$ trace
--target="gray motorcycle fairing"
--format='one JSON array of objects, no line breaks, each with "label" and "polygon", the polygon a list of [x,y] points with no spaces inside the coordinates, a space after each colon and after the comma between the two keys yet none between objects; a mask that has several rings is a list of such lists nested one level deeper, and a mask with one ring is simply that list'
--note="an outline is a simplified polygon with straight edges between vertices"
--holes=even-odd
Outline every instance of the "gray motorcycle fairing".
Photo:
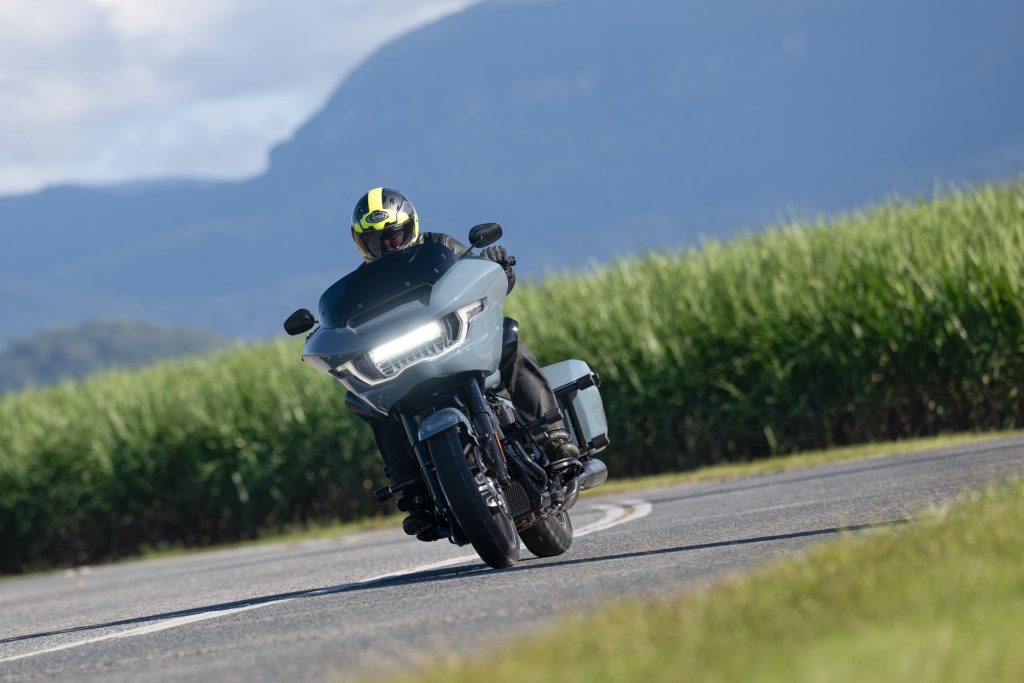
[{"label": "gray motorcycle fairing", "polygon": [[[308,338],[302,357],[307,364],[342,381],[346,387],[382,413],[386,413],[399,401],[415,392],[418,386],[431,380],[473,372],[491,375],[496,372],[501,358],[505,299],[507,292],[507,279],[503,268],[489,260],[471,257],[459,260],[446,271],[431,288],[428,301],[415,300],[404,303],[359,325],[336,328],[320,327]],[[391,378],[373,383],[364,381],[352,373],[340,374],[338,369],[378,346],[424,324],[444,317],[479,301],[485,307],[469,321],[462,342],[438,355],[407,367]]]}]

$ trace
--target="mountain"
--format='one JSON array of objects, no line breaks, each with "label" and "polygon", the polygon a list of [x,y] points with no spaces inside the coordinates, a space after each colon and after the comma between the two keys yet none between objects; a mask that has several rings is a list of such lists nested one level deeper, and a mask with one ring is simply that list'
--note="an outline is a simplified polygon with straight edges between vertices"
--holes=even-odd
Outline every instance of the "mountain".
[{"label": "mountain", "polygon": [[313,306],[320,291],[358,262],[347,233],[350,208],[360,193],[377,184],[401,189],[417,204],[425,228],[463,236],[472,223],[500,220],[523,273],[581,267],[625,252],[690,244],[702,237],[724,237],[782,219],[860,206],[896,194],[930,194],[938,183],[970,183],[1024,173],[1024,91],[1019,87],[1024,6],[1014,0],[967,3],[950,0],[805,0],[696,2],[673,0],[522,0],[484,2],[392,41],[348,76],[316,115],[271,152],[268,172],[242,183],[176,182],[92,188],[59,186],[26,196],[0,198],[0,338],[91,317],[131,316],[216,329],[232,335],[267,336],[297,306]]},{"label": "mountain", "polygon": [[92,373],[113,368],[142,366],[167,358],[202,354],[229,344],[230,340],[210,332],[161,326],[127,321],[90,321],[72,329],[54,330],[34,336],[10,341],[0,352],[0,393],[19,390],[27,386],[44,386],[65,379],[77,379]]}]

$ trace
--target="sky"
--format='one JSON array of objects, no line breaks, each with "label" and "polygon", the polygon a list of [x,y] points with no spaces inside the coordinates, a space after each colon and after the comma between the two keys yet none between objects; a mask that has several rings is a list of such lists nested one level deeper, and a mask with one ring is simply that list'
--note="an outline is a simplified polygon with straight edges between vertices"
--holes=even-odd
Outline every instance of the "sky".
[{"label": "sky", "polygon": [[401,34],[472,4],[475,0],[95,0],[0,0],[0,194],[24,193],[55,183],[97,184],[168,177],[237,178],[253,175],[265,168],[269,147],[286,138],[318,108],[346,74],[378,47]]}]

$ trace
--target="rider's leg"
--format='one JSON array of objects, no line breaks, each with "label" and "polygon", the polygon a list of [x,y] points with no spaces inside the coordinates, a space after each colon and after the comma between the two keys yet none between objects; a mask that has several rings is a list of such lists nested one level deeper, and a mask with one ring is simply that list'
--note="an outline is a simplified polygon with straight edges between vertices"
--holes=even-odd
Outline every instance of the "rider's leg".
[{"label": "rider's leg", "polygon": [[[386,475],[396,484],[422,479],[419,466],[408,442],[408,438],[403,426],[393,419],[360,414],[361,418],[370,425],[385,465],[384,470]],[[398,509],[408,514],[403,523],[403,528],[407,534],[416,536],[422,540],[437,540],[437,534],[432,502],[427,494],[425,484],[422,483],[402,490],[397,501]]]},{"label": "rider's leg", "polygon": [[[381,419],[370,422],[379,449],[385,462],[385,473],[397,484],[422,479],[418,464],[408,442],[408,438],[403,426],[390,419]],[[417,536],[420,540],[431,541],[438,538],[432,503],[425,486],[422,482],[405,489],[400,494],[397,504],[399,510],[408,513],[403,522],[403,529],[407,534]]]},{"label": "rider's leg", "polygon": [[[513,403],[527,421],[533,421],[559,407],[550,384],[544,376],[534,355],[522,342],[517,339],[504,345],[500,368],[503,383],[509,392]],[[542,438],[542,444],[548,457],[550,466],[556,469],[569,463],[574,459],[579,458],[579,450],[571,441],[562,419],[550,424],[547,434]]]},{"label": "rider's leg", "polygon": [[402,425],[391,419],[366,419],[371,426],[377,445],[385,464],[385,474],[390,477],[396,485],[414,479],[421,479],[421,474],[416,459],[408,444],[408,438]]}]

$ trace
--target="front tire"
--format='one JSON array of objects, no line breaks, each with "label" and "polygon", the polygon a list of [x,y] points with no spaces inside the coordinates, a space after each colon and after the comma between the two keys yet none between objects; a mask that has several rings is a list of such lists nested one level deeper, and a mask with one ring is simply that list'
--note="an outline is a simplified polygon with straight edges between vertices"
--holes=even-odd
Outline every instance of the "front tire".
[{"label": "front tire", "polygon": [[[465,450],[455,429],[449,429],[428,440],[428,447],[439,481],[452,513],[468,539],[485,563],[494,568],[510,567],[518,560],[520,547],[519,537],[500,488],[492,477],[488,476],[481,464],[478,449],[471,445]],[[494,505],[488,505],[489,499]]]},{"label": "front tire", "polygon": [[573,536],[573,526],[568,511],[564,511],[557,515],[545,517],[529,527],[521,531],[519,535],[523,543],[529,551],[538,557],[550,557],[560,555],[566,552],[572,544]]}]

